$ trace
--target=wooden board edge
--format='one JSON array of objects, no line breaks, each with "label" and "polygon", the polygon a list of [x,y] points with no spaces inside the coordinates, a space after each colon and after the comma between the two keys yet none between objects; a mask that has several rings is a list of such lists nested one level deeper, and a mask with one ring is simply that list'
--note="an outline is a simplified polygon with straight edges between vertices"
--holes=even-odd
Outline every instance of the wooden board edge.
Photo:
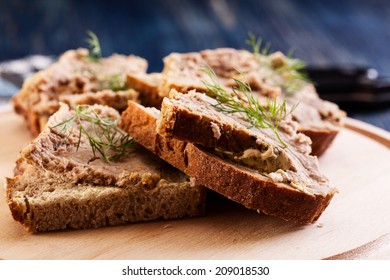
[{"label": "wooden board edge", "polygon": [[385,146],[390,149],[390,132],[387,131],[378,127],[372,125],[358,120],[350,118],[347,118],[346,122],[345,123],[345,128],[351,130],[367,137]]},{"label": "wooden board edge", "polygon": [[376,259],[376,255],[381,251],[390,249],[390,233],[385,234],[374,240],[356,248],[339,254],[324,258],[324,260],[355,260],[372,258]]}]

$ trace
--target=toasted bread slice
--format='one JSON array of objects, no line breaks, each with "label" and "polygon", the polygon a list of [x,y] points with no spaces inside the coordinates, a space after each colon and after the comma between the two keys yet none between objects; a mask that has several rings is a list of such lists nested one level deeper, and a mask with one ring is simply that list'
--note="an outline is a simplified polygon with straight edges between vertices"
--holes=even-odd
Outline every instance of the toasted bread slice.
[{"label": "toasted bread slice", "polygon": [[[84,97],[73,96],[76,95],[89,94],[89,97],[84,98],[90,103],[95,103],[105,105],[110,104],[117,105],[118,100],[123,100],[123,95],[135,101],[138,95],[134,90],[128,89],[126,82],[126,75],[134,73],[145,73],[147,66],[147,62],[142,58],[133,55],[127,56],[116,54],[106,58],[103,58],[97,62],[93,61],[88,58],[88,50],[84,49],[78,49],[76,50],[69,50],[62,55],[57,62],[53,64],[46,69],[35,74],[24,82],[22,89],[19,92],[12,100],[14,105],[15,111],[26,119],[27,125],[33,136],[37,136],[44,126],[50,116],[58,110],[61,99],[65,102],[70,99],[77,99],[77,103],[82,101]],[[126,106],[127,101],[114,108],[120,110]],[[111,94],[107,94],[107,90],[111,90]]]},{"label": "toasted bread slice", "polygon": [[[107,162],[98,154],[93,153],[84,133],[79,143],[76,127],[69,127],[66,132],[59,129],[56,125],[69,119],[73,115],[66,104],[49,119],[48,125],[37,138],[30,143],[20,154],[14,178],[6,178],[6,189],[7,201],[14,219],[22,223],[28,231],[41,232],[53,230],[94,228],[111,225],[118,225],[130,222],[146,221],[159,218],[168,219],[197,216],[203,214],[204,210],[205,191],[203,187],[197,184],[182,172],[169,165],[139,145],[134,143],[131,152],[125,154],[119,160]],[[105,106],[95,105],[91,109],[103,118],[118,119],[119,115],[115,110]],[[91,124],[82,122],[89,133],[94,133]]]},{"label": "toasted bread slice", "polygon": [[[279,154],[278,159],[284,159],[280,162],[275,161],[282,169],[272,170],[272,160],[269,165],[270,170],[264,171],[254,168],[243,160],[236,160],[220,150],[191,143],[177,139],[174,133],[164,136],[157,133],[157,130],[162,131],[161,127],[168,127],[164,124],[180,119],[182,113],[188,115],[186,110],[175,106],[171,116],[166,109],[169,99],[165,98],[162,107],[163,111],[161,115],[159,111],[154,108],[147,108],[130,101],[127,109],[123,112],[120,126],[134,137],[139,143],[189,176],[194,177],[196,181],[236,202],[243,204],[245,207],[290,221],[301,223],[311,223],[318,219],[329,203],[336,190],[329,186],[327,179],[318,172],[317,159],[306,154],[311,150],[303,151],[294,150],[294,152],[308,158],[311,168],[307,169],[297,156],[283,154],[273,143],[269,145]],[[231,139],[226,134],[237,130],[234,126],[229,130],[224,128],[221,134],[212,132],[211,138],[220,138],[223,144],[218,147],[230,147],[239,148],[239,141],[233,142],[225,142],[221,139]],[[199,125],[214,127],[209,121],[204,119],[204,123],[198,121],[190,120],[184,130],[188,132],[188,137],[182,137],[193,141],[190,130]],[[306,137],[301,134],[294,139],[303,150],[307,150]],[[202,141],[210,136],[197,135]],[[257,141],[261,145],[266,148],[266,142]],[[270,153],[271,149],[269,146],[263,153]],[[256,143],[258,137],[247,141]],[[247,134],[245,126],[242,131]],[[199,110],[205,110],[200,105]],[[307,178],[307,182],[300,177]],[[282,165],[286,162],[287,167]],[[263,138],[269,139],[269,136]]]},{"label": "toasted bread slice", "polygon": [[202,71],[202,67],[210,67],[215,73],[220,83],[228,89],[235,84],[234,79],[244,79],[251,86],[253,94],[261,98],[275,98],[281,101],[286,100],[290,107],[300,104],[293,113],[294,120],[298,122],[298,130],[309,136],[312,140],[312,154],[319,156],[325,152],[337,134],[345,116],[345,112],[341,111],[337,105],[320,99],[313,85],[308,82],[292,78],[284,82],[282,75],[271,66],[289,60],[280,53],[276,53],[269,56],[258,56],[262,59],[267,59],[267,63],[263,62],[250,52],[243,50],[238,50],[226,48],[211,50],[206,50],[196,53],[173,53],[164,58],[164,66],[160,88],[160,95],[167,97],[172,89],[184,93],[193,89],[203,92],[208,92],[203,81],[209,81],[209,77]]}]

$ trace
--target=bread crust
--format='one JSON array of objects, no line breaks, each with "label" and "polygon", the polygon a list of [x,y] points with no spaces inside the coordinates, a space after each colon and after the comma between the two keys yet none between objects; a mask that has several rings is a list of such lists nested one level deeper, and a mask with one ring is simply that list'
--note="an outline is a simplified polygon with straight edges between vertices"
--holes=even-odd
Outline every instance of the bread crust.
[{"label": "bread crust", "polygon": [[340,129],[335,127],[331,129],[299,129],[298,131],[308,136],[312,141],[312,155],[319,156],[323,155],[330,146],[336,137]]},{"label": "bread crust", "polygon": [[231,162],[227,162],[195,145],[171,138],[164,137],[156,133],[156,114],[150,114],[147,109],[133,102],[129,101],[128,109],[123,112],[120,126],[131,135],[142,145],[163,159],[188,175],[195,178],[197,182],[223,195],[232,200],[242,204],[248,208],[287,220],[305,224],[315,222],[329,203],[336,191],[332,190],[325,196],[309,194],[279,183],[274,183],[254,171]]},{"label": "bread crust", "polygon": [[[207,115],[192,114],[185,110],[171,103],[171,99],[164,99],[161,114],[162,114],[161,121],[157,128],[158,133],[165,136],[185,141],[190,141],[187,139],[196,139],[196,141],[191,141],[206,147],[214,147],[223,150],[238,153],[250,148],[258,148],[259,144],[255,143],[257,139],[248,134],[243,131],[234,129],[233,125],[227,123],[219,120],[215,120]],[[219,131],[223,131],[223,133],[219,133],[218,137],[215,137],[215,133],[210,123],[214,123],[218,130]],[[189,124],[191,124],[191,129],[189,129]]]}]

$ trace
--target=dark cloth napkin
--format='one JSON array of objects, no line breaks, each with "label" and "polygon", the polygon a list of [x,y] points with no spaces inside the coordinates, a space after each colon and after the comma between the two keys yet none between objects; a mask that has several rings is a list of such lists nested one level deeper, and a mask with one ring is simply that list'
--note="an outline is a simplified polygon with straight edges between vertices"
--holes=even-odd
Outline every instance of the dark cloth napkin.
[{"label": "dark cloth napkin", "polygon": [[12,96],[17,93],[17,92],[22,85],[24,80],[38,71],[44,69],[50,65],[55,59],[53,56],[32,55],[27,57],[15,60],[5,61],[0,64],[0,104],[7,103]]}]

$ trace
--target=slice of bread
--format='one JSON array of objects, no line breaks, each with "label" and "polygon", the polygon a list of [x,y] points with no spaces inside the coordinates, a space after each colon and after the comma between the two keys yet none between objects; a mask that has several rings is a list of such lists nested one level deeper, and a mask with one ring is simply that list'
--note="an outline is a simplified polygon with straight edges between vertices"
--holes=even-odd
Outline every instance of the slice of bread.
[{"label": "slice of bread", "polygon": [[[130,222],[146,221],[159,218],[168,219],[198,216],[204,213],[205,190],[182,172],[169,165],[139,145],[134,143],[131,151],[115,161],[106,162],[98,153],[94,154],[86,137],[83,133],[79,143],[77,126],[68,126],[67,132],[55,126],[69,119],[73,114],[65,104],[49,119],[47,127],[21,152],[17,165],[14,178],[6,178],[6,194],[8,204],[14,219],[22,223],[28,231],[37,232],[65,229],[81,229],[124,224]],[[102,118],[118,119],[120,115],[113,109],[105,106],[95,105],[90,108]],[[94,134],[93,126],[86,122],[82,121],[87,131]]]},{"label": "slice of bread", "polygon": [[159,93],[159,89],[161,81],[161,73],[152,73],[148,74],[142,73],[136,73],[132,74],[127,74],[127,82],[129,86],[139,92],[140,103],[148,107],[153,107],[160,108],[162,101],[163,97]]},{"label": "slice of bread", "polygon": [[[91,103],[92,101],[98,104],[110,104],[117,105],[118,101],[123,100],[123,95],[133,100],[137,98],[138,94],[133,90],[128,90],[126,75],[134,73],[145,73],[147,66],[147,60],[133,55],[127,56],[116,54],[98,61],[91,61],[88,57],[88,50],[84,49],[68,50],[63,54],[56,63],[26,79],[20,91],[12,100],[16,112],[25,118],[29,129],[35,138],[43,128],[50,116],[58,110],[61,99],[64,101],[71,99],[77,99],[77,103],[81,101],[84,97],[74,96],[77,95],[89,94],[89,98],[85,97]],[[126,107],[127,101],[114,108],[120,110]],[[111,90],[111,94],[107,94],[107,90]]]},{"label": "slice of bread", "polygon": [[287,71],[282,73],[272,65],[279,65],[289,60],[279,52],[266,56],[259,55],[260,60],[254,55],[248,51],[223,48],[212,50],[206,50],[195,53],[173,53],[164,58],[164,66],[160,88],[160,96],[168,96],[172,89],[185,93],[193,89],[203,92],[208,92],[202,81],[210,81],[209,77],[202,71],[202,67],[210,67],[215,73],[219,82],[228,89],[235,84],[233,79],[245,79],[252,89],[254,95],[260,98],[275,98],[281,101],[287,100],[287,105],[291,107],[300,104],[293,113],[293,118],[298,124],[298,130],[311,138],[312,142],[312,154],[318,156],[323,154],[329,146],[337,134],[345,116],[345,112],[341,111],[336,104],[320,99],[313,85],[308,82],[294,78],[284,80],[283,75],[292,74]]},{"label": "slice of bread", "polygon": [[58,101],[70,105],[71,108],[75,105],[83,105],[81,104],[90,105],[98,104],[101,105],[105,105],[114,108],[119,111],[124,111],[127,107],[127,101],[132,100],[137,101],[139,93],[131,88],[127,90],[122,90],[116,91],[108,90],[104,90],[96,92],[90,92],[81,94],[67,95],[62,95],[58,97]]},{"label": "slice of bread", "polygon": [[[182,107],[179,100],[164,99],[161,113],[154,108],[147,108],[130,101],[127,109],[123,112],[120,127],[132,135],[136,141],[189,176],[194,177],[196,181],[236,202],[243,204],[245,207],[290,221],[301,223],[311,223],[317,220],[329,203],[336,190],[329,186],[327,179],[319,173],[317,159],[309,155],[308,138],[288,128],[293,136],[289,136],[298,148],[291,148],[288,153],[284,152],[271,134],[264,134],[260,133],[255,135],[238,121],[222,116],[218,119],[218,114],[209,113],[209,109],[212,99],[202,94],[203,103],[199,104],[197,100],[191,101],[191,110]],[[250,160],[235,160],[233,152],[222,151],[223,148],[236,149],[240,150],[246,147],[249,142],[257,148],[253,152],[264,156],[277,155],[270,157],[270,161],[264,160],[259,168],[254,168]],[[180,138],[213,146],[213,148],[199,145],[177,139],[175,131],[185,131]],[[205,135],[192,133],[192,129],[199,133],[198,126],[205,128]],[[231,140],[241,135],[245,142]],[[181,121],[181,117],[187,119],[185,126]],[[192,94],[181,95],[181,97],[190,98]],[[219,140],[208,142],[209,138]],[[180,123],[180,128],[172,123]],[[223,121],[226,126],[219,126]],[[166,135],[158,134],[157,130]],[[216,130],[216,125],[222,129]],[[203,119],[204,114],[209,117]]]}]

